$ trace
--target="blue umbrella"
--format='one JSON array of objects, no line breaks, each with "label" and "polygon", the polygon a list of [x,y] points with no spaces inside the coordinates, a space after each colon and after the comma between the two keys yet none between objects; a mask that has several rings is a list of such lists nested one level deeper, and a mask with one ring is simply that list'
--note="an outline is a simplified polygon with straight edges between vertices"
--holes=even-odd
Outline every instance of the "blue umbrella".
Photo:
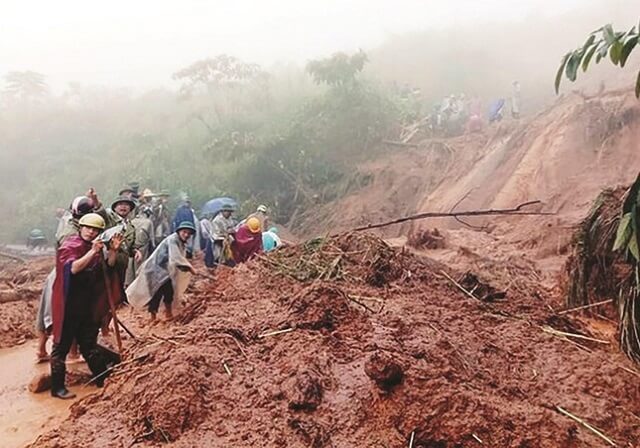
[{"label": "blue umbrella", "polygon": [[215,198],[210,200],[204,204],[201,210],[201,215],[206,215],[210,214],[210,215],[214,216],[220,211],[222,206],[228,204],[232,205],[235,209],[237,207],[237,203],[234,199],[227,197],[221,197],[219,198]]}]

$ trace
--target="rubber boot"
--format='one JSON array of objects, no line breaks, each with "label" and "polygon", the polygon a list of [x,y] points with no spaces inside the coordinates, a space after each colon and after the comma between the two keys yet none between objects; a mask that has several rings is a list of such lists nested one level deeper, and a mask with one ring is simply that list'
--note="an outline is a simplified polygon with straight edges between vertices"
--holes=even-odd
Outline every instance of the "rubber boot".
[{"label": "rubber boot", "polygon": [[98,377],[92,382],[99,388],[103,387],[106,378],[110,372],[106,372],[107,368],[104,358],[98,349],[94,348],[88,353],[86,358],[87,364],[90,369],[92,373],[92,377]]},{"label": "rubber boot", "polygon": [[76,395],[66,389],[65,385],[65,381],[66,371],[65,364],[63,360],[55,359],[51,359],[51,395],[58,398],[63,399],[73,399]]}]

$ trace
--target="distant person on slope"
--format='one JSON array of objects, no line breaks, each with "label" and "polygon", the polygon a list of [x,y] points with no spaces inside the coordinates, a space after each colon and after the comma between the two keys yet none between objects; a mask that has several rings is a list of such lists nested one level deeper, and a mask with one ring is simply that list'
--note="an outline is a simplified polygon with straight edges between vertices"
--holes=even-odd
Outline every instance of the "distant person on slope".
[{"label": "distant person on slope", "polygon": [[164,239],[145,263],[141,266],[139,274],[134,281],[127,289],[128,300],[131,305],[138,308],[147,308],[151,316],[151,322],[155,322],[160,303],[164,302],[166,319],[170,321],[173,317],[172,305],[175,299],[181,298],[189,283],[191,274],[197,273],[186,257],[186,245],[195,233],[196,229],[191,222],[186,221],[177,226],[176,232]]}]

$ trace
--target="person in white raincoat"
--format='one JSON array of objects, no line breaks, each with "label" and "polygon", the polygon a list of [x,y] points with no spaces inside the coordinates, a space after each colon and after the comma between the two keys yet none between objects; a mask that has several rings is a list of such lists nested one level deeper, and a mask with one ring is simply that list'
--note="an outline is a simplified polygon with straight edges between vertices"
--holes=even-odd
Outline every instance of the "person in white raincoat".
[{"label": "person in white raincoat", "polygon": [[161,242],[152,254],[143,264],[140,268],[139,274],[126,291],[129,303],[140,310],[146,306],[151,315],[151,322],[155,321],[160,302],[164,302],[165,308],[165,315],[168,321],[173,318],[172,307],[174,300],[179,300],[189,284],[191,275],[197,273],[186,257],[186,246],[190,238],[196,231],[195,226],[189,222],[182,222],[177,228],[175,232]]}]

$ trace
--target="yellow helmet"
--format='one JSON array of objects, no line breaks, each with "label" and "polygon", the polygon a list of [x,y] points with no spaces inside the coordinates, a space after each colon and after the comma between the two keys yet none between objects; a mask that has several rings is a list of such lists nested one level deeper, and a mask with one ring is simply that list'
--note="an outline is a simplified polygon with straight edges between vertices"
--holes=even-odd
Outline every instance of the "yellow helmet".
[{"label": "yellow helmet", "polygon": [[250,217],[249,219],[248,217],[246,224],[251,233],[259,233],[261,230],[261,223],[259,219],[255,217]]},{"label": "yellow helmet", "polygon": [[104,230],[106,225],[105,224],[105,220],[99,214],[93,213],[88,213],[80,218],[79,223],[80,226],[90,227],[95,229]]}]

